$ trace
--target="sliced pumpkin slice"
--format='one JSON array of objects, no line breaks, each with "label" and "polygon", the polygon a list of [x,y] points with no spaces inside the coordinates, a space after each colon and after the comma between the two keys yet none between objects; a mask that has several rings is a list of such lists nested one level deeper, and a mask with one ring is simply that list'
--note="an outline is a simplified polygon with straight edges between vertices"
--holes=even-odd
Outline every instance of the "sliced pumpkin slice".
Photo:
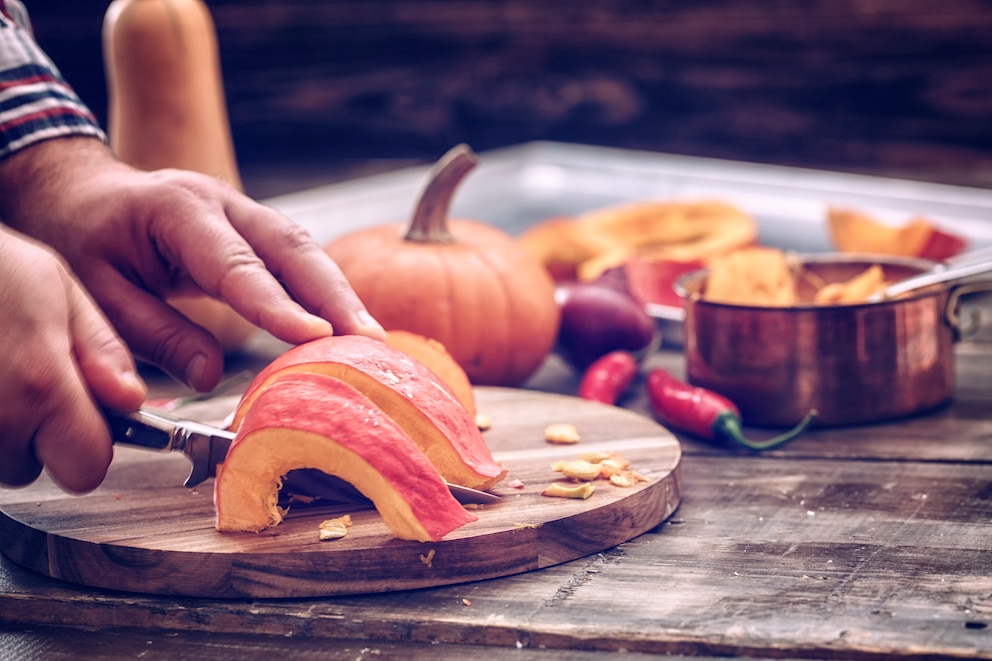
[{"label": "sliced pumpkin slice", "polygon": [[439,340],[402,330],[389,330],[386,335],[386,344],[402,351],[427,366],[450,387],[453,393],[473,417],[478,413],[473,388],[467,374]]},{"label": "sliced pumpkin slice", "polygon": [[420,447],[448,482],[485,491],[503,479],[507,470],[496,463],[474,419],[443,380],[426,366],[409,355],[380,341],[358,335],[344,335],[321,338],[292,348],[275,359],[252,380],[238,405],[231,426],[236,431],[255,401],[278,377],[288,373],[314,373],[341,379],[368,397],[403,429]]},{"label": "sliced pumpkin slice", "polygon": [[393,534],[403,540],[436,541],[458,527],[478,519],[453,499],[441,475],[412,439],[369,399],[343,381],[319,374],[295,373],[278,376],[252,402],[218,472],[215,485],[216,528],[220,531],[259,531],[282,522],[284,511],[278,507],[278,493],[283,476],[295,469],[317,469],[351,484],[371,500]]}]

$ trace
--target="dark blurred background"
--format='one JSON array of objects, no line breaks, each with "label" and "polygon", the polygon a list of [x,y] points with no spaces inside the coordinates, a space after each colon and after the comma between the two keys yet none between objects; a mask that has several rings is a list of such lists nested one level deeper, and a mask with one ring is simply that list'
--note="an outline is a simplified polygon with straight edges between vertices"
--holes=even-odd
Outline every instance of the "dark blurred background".
[{"label": "dark blurred background", "polygon": [[[261,197],[411,163],[431,162],[457,142],[468,142],[478,151],[542,139],[892,176],[992,188],[992,0],[696,0],[690,1],[606,0],[212,0],[207,3],[216,21],[233,134],[248,193]],[[103,123],[106,119],[106,93],[99,36],[106,0],[27,0],[38,39]]]}]

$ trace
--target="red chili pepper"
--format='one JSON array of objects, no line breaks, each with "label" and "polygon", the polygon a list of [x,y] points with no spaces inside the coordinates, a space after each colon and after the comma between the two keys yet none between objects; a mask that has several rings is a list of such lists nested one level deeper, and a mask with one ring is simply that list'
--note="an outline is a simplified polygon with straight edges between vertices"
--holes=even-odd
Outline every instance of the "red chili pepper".
[{"label": "red chili pepper", "polygon": [[585,399],[610,404],[615,404],[629,387],[638,371],[638,363],[631,353],[624,351],[613,351],[597,359],[586,370],[579,385],[579,396]]},{"label": "red chili pepper", "polygon": [[765,450],[783,445],[799,436],[815,417],[817,411],[812,411],[793,429],[781,435],[762,441],[749,440],[743,433],[740,413],[738,407],[726,397],[704,388],[687,384],[675,378],[663,369],[656,368],[647,375],[648,395],[653,411],[661,421],[675,428],[707,440],[715,441],[732,442],[750,450]]}]

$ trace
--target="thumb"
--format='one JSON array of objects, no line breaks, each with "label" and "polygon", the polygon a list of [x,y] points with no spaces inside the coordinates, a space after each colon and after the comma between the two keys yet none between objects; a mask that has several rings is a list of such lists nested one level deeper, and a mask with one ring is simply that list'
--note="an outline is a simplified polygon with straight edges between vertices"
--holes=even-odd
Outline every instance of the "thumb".
[{"label": "thumb", "polygon": [[108,408],[123,411],[133,411],[140,407],[147,395],[147,388],[138,375],[133,356],[95,304],[73,278],[68,288],[73,349],[81,375],[98,403]]}]

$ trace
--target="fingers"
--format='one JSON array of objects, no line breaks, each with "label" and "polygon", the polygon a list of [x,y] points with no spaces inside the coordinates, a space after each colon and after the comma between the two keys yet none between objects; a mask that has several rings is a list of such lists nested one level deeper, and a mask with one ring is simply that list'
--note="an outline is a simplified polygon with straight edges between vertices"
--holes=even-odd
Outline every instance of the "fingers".
[{"label": "fingers", "polygon": [[132,355],[90,298],[75,282],[71,282],[67,292],[69,300],[70,328],[74,354],[82,377],[95,398],[102,406],[124,412],[137,410],[147,397],[147,388],[138,375]]},{"label": "fingers", "polygon": [[[203,392],[214,389],[223,374],[223,351],[217,340],[206,330],[192,322],[158,296],[133,285],[114,269],[104,266],[91,272],[90,285],[95,297],[133,353],[140,358],[159,367],[174,378],[194,389]],[[110,357],[103,352],[97,352],[81,359],[81,364],[88,365],[88,357],[97,354],[104,361],[121,359]],[[94,347],[106,339],[98,336],[93,339]]]},{"label": "fingers", "polygon": [[304,307],[323,318],[331,321],[337,333],[366,335],[380,339],[385,337],[381,326],[370,314],[337,265],[305,230],[269,207],[256,205],[246,198],[232,201],[228,209],[229,216],[239,219],[239,229],[250,241],[265,264]]},{"label": "fingers", "polygon": [[65,387],[51,393],[52,398],[59,400],[61,404],[43,416],[34,434],[33,443],[34,454],[56,484],[68,492],[85,493],[97,487],[103,481],[112,458],[112,445],[105,420],[83,387],[78,373],[65,373],[60,376]]},{"label": "fingers", "polygon": [[[111,441],[99,406],[137,407],[144,399],[144,388],[138,380],[127,351],[70,274],[50,252],[9,232],[0,231],[0,306],[5,312],[5,323],[0,334],[0,353],[4,358],[4,368],[0,373],[0,442],[0,483],[19,486],[35,480],[44,465],[55,482],[70,492],[83,492],[95,488],[103,479],[112,457]],[[76,362],[77,356],[84,356],[85,369]],[[91,392],[89,378],[96,387]]]},{"label": "fingers", "polygon": [[285,342],[299,343],[334,333],[354,333],[384,338],[384,331],[368,312],[338,267],[305,230],[278,212],[226,188],[219,207],[200,204],[187,212],[187,216],[198,215],[197,223],[213,229],[194,237],[187,231],[168,232],[168,250],[205,291],[224,300],[244,317]]},{"label": "fingers", "polygon": [[103,414],[94,405],[88,390],[100,406],[125,411],[137,410],[145,400],[146,388],[138,376],[131,355],[93,303],[75,281],[70,280],[67,286],[70,342],[78,365],[78,370],[67,360],[57,378],[64,392],[56,398],[61,404],[45,417],[34,436],[34,450],[38,461],[44,465],[52,479],[64,489],[71,492],[84,492],[92,490],[102,482],[112,457],[111,442]]}]

